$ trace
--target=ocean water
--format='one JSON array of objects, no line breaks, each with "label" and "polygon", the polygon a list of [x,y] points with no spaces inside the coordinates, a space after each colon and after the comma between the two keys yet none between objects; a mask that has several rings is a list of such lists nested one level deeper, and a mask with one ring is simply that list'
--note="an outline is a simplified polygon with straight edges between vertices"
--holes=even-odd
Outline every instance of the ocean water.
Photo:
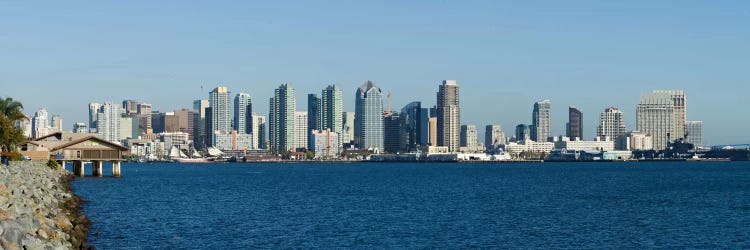
[{"label": "ocean water", "polygon": [[383,164],[367,163],[335,164],[309,163],[287,164],[158,164],[126,163],[122,165],[122,178],[79,178],[73,184],[74,192],[86,200],[83,209],[92,222],[89,239],[90,243],[100,249],[237,249],[260,248],[543,248],[623,248],[632,249],[655,248],[750,248],[750,162],[689,163],[685,162],[643,163],[434,164],[396,163]]}]

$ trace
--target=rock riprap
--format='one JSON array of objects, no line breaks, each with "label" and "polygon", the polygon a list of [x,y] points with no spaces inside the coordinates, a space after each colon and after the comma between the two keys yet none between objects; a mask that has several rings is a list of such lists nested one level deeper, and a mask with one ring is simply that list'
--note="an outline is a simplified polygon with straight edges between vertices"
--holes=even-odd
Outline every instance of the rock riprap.
[{"label": "rock riprap", "polygon": [[88,230],[89,222],[79,209],[80,199],[71,193],[70,186],[73,176],[63,170],[54,170],[48,167],[42,162],[11,162],[10,166],[0,165],[0,249],[89,249],[85,240]]}]

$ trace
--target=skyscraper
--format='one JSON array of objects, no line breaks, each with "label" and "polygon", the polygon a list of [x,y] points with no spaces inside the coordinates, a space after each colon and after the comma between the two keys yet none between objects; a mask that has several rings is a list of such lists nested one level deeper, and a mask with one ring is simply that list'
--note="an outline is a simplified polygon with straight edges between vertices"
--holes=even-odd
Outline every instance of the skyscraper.
[{"label": "skyscraper", "polygon": [[603,140],[613,141],[626,133],[626,127],[624,121],[624,113],[615,107],[611,107],[606,109],[600,116],[600,120],[599,125],[597,131],[597,136]]},{"label": "skyscraper", "polygon": [[401,148],[405,152],[416,150],[418,146],[424,146],[428,144],[428,129],[429,109],[421,108],[421,102],[416,101],[407,105],[401,109],[401,114],[402,126],[404,126],[405,138],[405,148]]},{"label": "skyscraper", "polygon": [[152,115],[152,105],[150,104],[142,103],[138,105],[139,127],[139,134],[144,134],[151,133],[153,132]]},{"label": "skyscraper", "polygon": [[460,143],[461,147],[466,147],[471,149],[469,150],[471,150],[475,149],[478,145],[478,133],[476,125],[463,125],[461,126],[460,135]]},{"label": "skyscraper", "polygon": [[135,100],[124,100],[122,106],[124,110],[125,111],[123,111],[126,116],[129,116],[138,114],[138,110],[139,102]]},{"label": "skyscraper", "polygon": [[680,137],[675,137],[675,129],[676,125],[675,118],[675,104],[670,93],[660,92],[644,93],[636,109],[637,117],[637,130],[652,136],[653,142],[653,147],[656,151],[666,149],[668,142]]},{"label": "skyscraper", "polygon": [[343,118],[343,125],[342,136],[343,140],[342,145],[345,144],[350,144],[354,143],[355,121],[355,113],[353,112],[343,112],[342,116]]},{"label": "skyscraper", "polygon": [[270,98],[269,127],[270,146],[272,151],[276,153],[280,153],[294,148],[295,138],[295,132],[296,124],[295,120],[296,104],[295,91],[290,84],[284,84],[274,90],[274,97]]},{"label": "skyscraper", "polygon": [[522,142],[527,140],[531,140],[531,126],[523,124],[516,125],[515,136],[517,142]]},{"label": "skyscraper", "polygon": [[206,140],[206,114],[206,110],[209,106],[209,101],[205,99],[200,100],[195,100],[193,103],[193,111],[195,112],[194,119],[194,125],[193,129],[194,139],[194,147],[200,149],[207,147]]},{"label": "skyscraper", "polygon": [[97,115],[97,132],[99,137],[105,140],[115,143],[119,142],[120,132],[120,126],[121,108],[119,105],[107,102],[101,107],[100,111]]},{"label": "skyscraper", "polygon": [[686,114],[687,113],[686,106],[686,96],[685,91],[681,90],[655,90],[654,93],[661,93],[669,95],[673,103],[674,107],[673,130],[674,132],[671,136],[671,140],[673,141],[677,139],[685,139],[686,133],[686,123],[687,119]]},{"label": "skyscraper", "polygon": [[310,133],[308,126],[308,112],[303,112],[297,111],[294,116],[295,122],[295,129],[294,144],[293,148],[298,149],[302,148],[306,149],[310,146],[308,140]]},{"label": "skyscraper", "polygon": [[211,109],[211,125],[212,131],[209,132],[212,136],[216,134],[227,135],[232,132],[232,127],[231,120],[232,118],[230,104],[230,93],[227,87],[220,86],[217,87],[209,93],[209,101]]},{"label": "skyscraper", "polygon": [[62,132],[63,130],[63,118],[58,115],[53,115],[51,119],[51,127],[53,131],[58,132]]},{"label": "skyscraper", "polygon": [[402,136],[406,133],[402,131],[401,118],[399,114],[394,112],[386,112],[383,117],[384,139],[384,152],[395,153],[401,152],[402,146],[405,146],[406,143],[402,140]]},{"label": "skyscraper", "polygon": [[531,140],[539,142],[547,142],[551,134],[550,128],[551,124],[551,104],[550,100],[543,100],[535,103],[532,116]]},{"label": "skyscraper", "polygon": [[44,108],[37,111],[34,116],[32,122],[32,138],[39,138],[47,135],[49,131],[48,132],[49,124],[49,115],[47,109]]},{"label": "skyscraper", "polygon": [[93,129],[97,128],[97,123],[96,125],[97,119],[97,115],[100,111],[102,105],[99,103],[89,103],[89,121],[88,125],[89,129]]},{"label": "skyscraper", "polygon": [[73,127],[73,132],[78,134],[89,133],[89,131],[86,123],[82,122],[78,122],[80,123],[75,123]]},{"label": "skyscraper", "polygon": [[699,147],[703,147],[702,134],[703,122],[701,121],[686,121],[686,132],[687,130],[686,142],[693,144],[696,148]]},{"label": "skyscraper", "polygon": [[569,109],[569,121],[567,125],[566,131],[566,135],[572,140],[576,138],[583,140],[583,115],[581,111],[577,108],[572,105]]},{"label": "skyscraper", "polygon": [[494,146],[501,145],[505,144],[506,138],[505,140],[505,135],[500,125],[487,125],[485,129],[485,147],[490,148],[488,147]]},{"label": "skyscraper", "polygon": [[234,124],[233,128],[240,134],[252,134],[252,103],[250,95],[245,93],[240,93],[235,96],[234,103]]},{"label": "skyscraper", "polygon": [[448,147],[449,151],[454,152],[459,150],[460,146],[460,113],[459,88],[455,80],[444,80],[440,86],[437,95],[437,138],[439,145]]},{"label": "skyscraper", "polygon": [[266,149],[266,117],[254,114],[253,115],[253,133],[252,135],[254,147],[258,149]]},{"label": "skyscraper", "polygon": [[[321,99],[315,94],[308,94],[308,100],[307,98],[308,108],[307,107],[308,113],[307,123],[308,131],[308,139],[311,135],[312,131],[321,130],[322,121],[321,120]],[[307,148],[312,148],[313,140],[308,140]]]},{"label": "skyscraper", "polygon": [[322,91],[321,100],[321,130],[330,129],[330,132],[341,133],[343,129],[343,93],[342,89],[335,85],[329,85]]},{"label": "skyscraper", "polygon": [[377,151],[384,150],[383,106],[382,91],[370,81],[367,81],[357,89],[355,107],[355,142],[361,149],[369,149]]},{"label": "skyscraper", "polygon": [[437,127],[438,122],[437,117],[430,117],[428,120],[428,144],[431,146],[437,146],[438,144],[438,131]]}]

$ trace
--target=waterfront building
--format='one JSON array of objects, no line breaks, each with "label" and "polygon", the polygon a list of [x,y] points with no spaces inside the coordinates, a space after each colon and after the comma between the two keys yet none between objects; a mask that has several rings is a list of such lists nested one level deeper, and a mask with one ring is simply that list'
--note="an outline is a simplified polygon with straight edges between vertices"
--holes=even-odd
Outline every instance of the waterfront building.
[{"label": "waterfront building", "polygon": [[537,142],[530,140],[524,140],[526,141],[515,142],[511,142],[506,144],[505,148],[507,152],[513,155],[517,155],[523,152],[540,153],[548,153],[554,149],[555,145],[553,142]]},{"label": "waterfront building", "polygon": [[247,134],[239,133],[237,131],[233,131],[228,134],[217,134],[213,137],[216,139],[216,143],[215,147],[221,150],[249,150],[254,149],[253,143],[253,139],[251,134]]},{"label": "waterfront building", "polygon": [[637,108],[637,130],[653,136],[654,149],[658,150],[662,150],[667,148],[668,143],[677,139],[684,138],[686,117],[685,92],[680,90],[675,90],[671,91],[655,91],[643,94]]},{"label": "waterfront building", "polygon": [[357,89],[356,93],[355,112],[355,144],[362,149],[368,149],[377,152],[384,149],[383,107],[382,92],[380,88],[375,85],[370,81],[367,81]]},{"label": "waterfront building", "polygon": [[524,141],[531,140],[531,125],[520,124],[516,126],[515,136],[515,140],[516,142],[520,142]]},{"label": "waterfront building", "polygon": [[383,116],[384,140],[384,146],[383,151],[390,153],[397,153],[402,152],[401,149],[406,145],[404,138],[403,138],[406,134],[401,125],[401,118],[399,113],[386,112]]},{"label": "waterfront building", "polygon": [[158,133],[159,139],[163,144],[164,149],[170,150],[172,147],[176,147],[179,149],[184,150],[188,150],[191,143],[189,139],[189,134],[182,132],[169,132],[167,133]]},{"label": "waterfront building", "polygon": [[119,105],[107,102],[101,107],[101,109],[97,116],[96,122],[97,126],[97,131],[99,138],[100,138],[113,143],[118,143],[120,135],[120,128],[121,108]]},{"label": "waterfront building", "polygon": [[32,138],[38,138],[43,137],[50,134],[49,118],[49,114],[47,110],[43,108],[37,111],[34,115],[32,122]]},{"label": "waterfront building", "polygon": [[457,152],[460,148],[460,98],[459,88],[455,80],[444,80],[440,86],[437,95],[437,105],[436,109],[437,115],[437,141],[440,146],[447,146],[451,152]]},{"label": "waterfront building", "polygon": [[221,86],[217,87],[209,93],[209,102],[211,109],[211,130],[213,135],[220,134],[225,135],[231,133],[232,129],[232,111],[230,107],[230,96],[231,92],[229,92],[227,87]]},{"label": "waterfront building", "polygon": [[569,120],[567,124],[566,133],[567,137],[571,138],[573,140],[583,140],[583,115],[581,111],[577,108],[572,105],[569,109]]},{"label": "waterfront building", "polygon": [[703,143],[702,138],[702,134],[703,122],[701,121],[687,121],[686,124],[687,135],[686,138],[686,142],[693,144],[696,148],[704,146]]},{"label": "waterfront building", "polygon": [[297,111],[299,112],[295,112],[295,131],[294,144],[293,149],[307,149],[309,145],[308,139],[309,134],[308,123],[308,112],[303,112]]},{"label": "waterfront building", "polygon": [[574,150],[589,151],[615,151],[615,142],[610,140],[611,141],[607,141],[597,140],[593,141],[575,140],[575,141],[568,137],[560,137],[555,139],[554,144],[556,149]]},{"label": "waterfront building", "polygon": [[438,144],[437,134],[438,134],[437,130],[437,126],[438,122],[437,117],[430,117],[428,120],[428,144],[431,146],[437,146]]},{"label": "waterfront building", "polygon": [[355,136],[354,137],[355,129],[355,113],[353,112],[344,112],[342,113],[343,121],[343,128],[341,136],[342,138],[342,145],[345,144],[354,144],[354,140]]},{"label": "waterfront building", "polygon": [[624,121],[624,113],[615,107],[611,107],[606,109],[600,116],[599,125],[597,129],[597,136],[603,140],[615,140],[627,132],[626,127]]},{"label": "waterfront building", "polygon": [[651,135],[638,131],[632,131],[624,134],[620,136],[617,140],[617,149],[620,150],[635,151],[650,150],[654,149],[654,145],[653,138]]},{"label": "waterfront building", "polygon": [[296,104],[295,91],[290,84],[283,84],[274,91],[274,97],[270,98],[269,127],[270,150],[275,153],[279,153],[293,149],[295,148],[296,127],[296,118],[295,120]]},{"label": "waterfront building", "polygon": [[234,102],[234,106],[233,108],[234,112],[233,129],[241,134],[252,134],[252,104],[251,95],[244,93],[238,93],[235,97]]},{"label": "waterfront building", "polygon": [[253,145],[255,149],[266,149],[266,117],[254,114],[253,115],[253,129],[252,131]]},{"label": "waterfront building", "polygon": [[89,129],[88,128],[87,123],[81,122],[77,122],[79,123],[75,123],[73,127],[73,132],[77,134],[89,133]]},{"label": "waterfront building", "polygon": [[341,154],[342,145],[340,144],[339,133],[331,132],[329,128],[324,130],[313,130],[310,139],[313,143],[312,144],[313,148],[309,149],[315,153],[315,159],[337,159]]},{"label": "waterfront building", "polygon": [[91,129],[96,129],[97,127],[97,118],[102,106],[100,103],[89,103],[88,108],[89,106],[89,113],[88,127]]},{"label": "waterfront building", "polygon": [[485,142],[484,140],[485,145],[488,149],[493,146],[503,145],[506,144],[506,140],[505,135],[500,125],[487,125],[485,129]]},{"label": "waterfront building", "polygon": [[[202,149],[207,147],[206,140],[207,135],[206,124],[206,110],[209,106],[209,100],[205,99],[195,100],[193,102],[194,119],[193,124],[193,133],[194,147],[197,148]],[[140,132],[143,133],[143,130]]]},{"label": "waterfront building", "polygon": [[550,100],[542,100],[535,103],[532,115],[532,119],[531,134],[530,133],[531,140],[539,142],[544,142],[548,141],[551,135],[551,104]]}]

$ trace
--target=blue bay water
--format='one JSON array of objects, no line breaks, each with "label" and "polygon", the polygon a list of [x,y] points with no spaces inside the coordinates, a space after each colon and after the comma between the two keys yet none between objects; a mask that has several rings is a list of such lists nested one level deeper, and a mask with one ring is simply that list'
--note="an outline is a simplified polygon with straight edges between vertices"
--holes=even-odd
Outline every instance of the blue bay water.
[{"label": "blue bay water", "polygon": [[642,163],[428,164],[401,163],[387,164],[362,163],[340,164],[303,163],[293,164],[158,164],[126,163],[122,165],[123,178],[79,178],[73,184],[74,192],[87,201],[83,206],[84,212],[92,220],[89,243],[101,249],[200,249],[287,248],[750,248],[750,162],[694,163],[682,162]]}]

